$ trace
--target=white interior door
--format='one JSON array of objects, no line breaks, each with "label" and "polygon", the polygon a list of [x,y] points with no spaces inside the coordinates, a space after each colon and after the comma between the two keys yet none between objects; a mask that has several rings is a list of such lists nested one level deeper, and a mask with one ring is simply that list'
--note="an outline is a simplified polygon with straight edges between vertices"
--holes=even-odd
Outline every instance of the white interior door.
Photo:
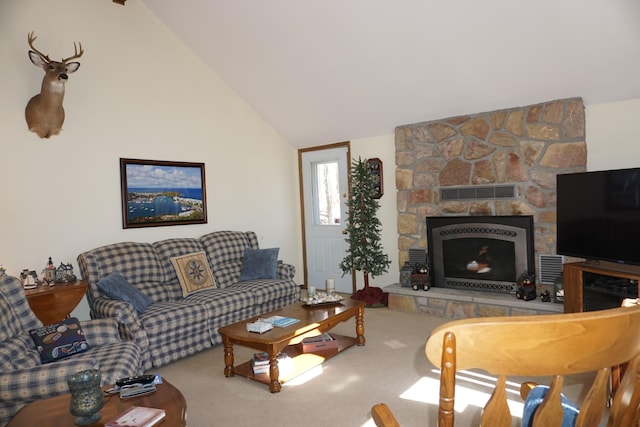
[{"label": "white interior door", "polygon": [[352,277],[350,273],[344,275],[339,265],[347,252],[346,235],[342,233],[346,229],[347,210],[345,202],[348,191],[348,175],[349,167],[347,146],[302,152],[301,158],[305,237],[306,269],[306,286],[314,286],[319,289],[325,289],[325,279],[334,278],[336,292],[353,293]]}]

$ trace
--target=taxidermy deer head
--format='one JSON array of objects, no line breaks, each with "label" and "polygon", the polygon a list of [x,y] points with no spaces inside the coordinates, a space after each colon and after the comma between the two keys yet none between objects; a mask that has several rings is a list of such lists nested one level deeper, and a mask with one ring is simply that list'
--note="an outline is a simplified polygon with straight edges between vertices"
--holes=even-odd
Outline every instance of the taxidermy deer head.
[{"label": "taxidermy deer head", "polygon": [[80,62],[68,62],[73,59],[80,58],[84,52],[79,42],[79,52],[74,41],[74,55],[63,59],[59,62],[50,60],[48,56],[43,54],[32,45],[36,38],[32,31],[28,36],[28,43],[32,50],[28,52],[31,62],[44,70],[45,74],[43,79],[40,93],[31,98],[26,107],[25,114],[29,130],[35,133],[42,138],[48,138],[53,135],[59,134],[65,117],[64,109],[62,105],[65,91],[65,85],[68,75],[76,71],[80,67]]}]

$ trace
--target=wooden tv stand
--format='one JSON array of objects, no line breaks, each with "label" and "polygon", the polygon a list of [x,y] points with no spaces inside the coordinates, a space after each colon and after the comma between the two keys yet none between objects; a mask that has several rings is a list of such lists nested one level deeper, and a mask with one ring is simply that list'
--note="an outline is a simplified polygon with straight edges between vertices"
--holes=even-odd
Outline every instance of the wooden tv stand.
[{"label": "wooden tv stand", "polygon": [[[601,276],[605,278],[615,278],[632,280],[637,282],[640,281],[640,267],[636,266],[622,265],[618,265],[614,263],[596,262],[575,262],[563,264],[563,271],[564,307],[564,313],[572,313],[588,311],[585,307],[585,285],[588,285],[588,278],[592,278],[595,276]],[[639,297],[638,294],[626,296],[630,298]],[[621,296],[620,301],[625,298]]]}]

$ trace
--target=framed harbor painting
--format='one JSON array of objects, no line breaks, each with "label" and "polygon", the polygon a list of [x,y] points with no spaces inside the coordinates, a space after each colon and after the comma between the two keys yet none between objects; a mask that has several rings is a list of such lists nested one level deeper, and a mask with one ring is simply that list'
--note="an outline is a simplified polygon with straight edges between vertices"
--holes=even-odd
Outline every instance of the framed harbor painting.
[{"label": "framed harbor painting", "polygon": [[205,172],[204,163],[179,162],[146,160],[120,158],[123,228],[132,228],[207,223]]}]

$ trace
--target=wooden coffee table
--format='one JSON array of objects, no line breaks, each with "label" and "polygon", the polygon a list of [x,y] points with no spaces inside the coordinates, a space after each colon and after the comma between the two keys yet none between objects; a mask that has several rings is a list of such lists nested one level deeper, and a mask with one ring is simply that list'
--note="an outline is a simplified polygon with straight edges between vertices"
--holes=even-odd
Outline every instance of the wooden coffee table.
[{"label": "wooden coffee table", "polygon": [[[186,400],[179,390],[163,379],[163,383],[157,385],[156,392],[146,395],[123,400],[117,394],[105,396],[105,405],[100,411],[101,419],[88,427],[103,427],[105,423],[109,421],[132,406],[144,406],[164,409],[167,415],[160,425],[167,426],[186,427]],[[45,427],[74,426],[75,417],[69,412],[70,400],[70,394],[64,394],[58,396],[33,402],[22,408],[8,423],[6,427],[30,427],[34,426]]]},{"label": "wooden coffee table", "polygon": [[[356,344],[360,346],[365,345],[364,328],[364,302],[351,299],[346,299],[339,303],[321,306],[311,307],[298,303],[226,326],[218,329],[223,339],[225,364],[224,373],[226,377],[232,377],[236,374],[267,384],[271,392],[275,393],[281,391],[281,384],[318,365],[342,351]],[[315,336],[328,331],[354,316],[356,337],[349,337],[331,333],[338,342],[338,348],[302,354],[297,344],[305,338]],[[240,345],[267,352],[270,358],[269,374],[254,374],[250,361],[234,367],[233,344]],[[299,322],[284,328],[275,327],[269,331],[261,334],[247,331],[246,324],[255,321],[259,318],[266,318],[274,315],[299,319]],[[294,369],[285,376],[280,376],[277,358],[282,351],[293,358]]]}]

